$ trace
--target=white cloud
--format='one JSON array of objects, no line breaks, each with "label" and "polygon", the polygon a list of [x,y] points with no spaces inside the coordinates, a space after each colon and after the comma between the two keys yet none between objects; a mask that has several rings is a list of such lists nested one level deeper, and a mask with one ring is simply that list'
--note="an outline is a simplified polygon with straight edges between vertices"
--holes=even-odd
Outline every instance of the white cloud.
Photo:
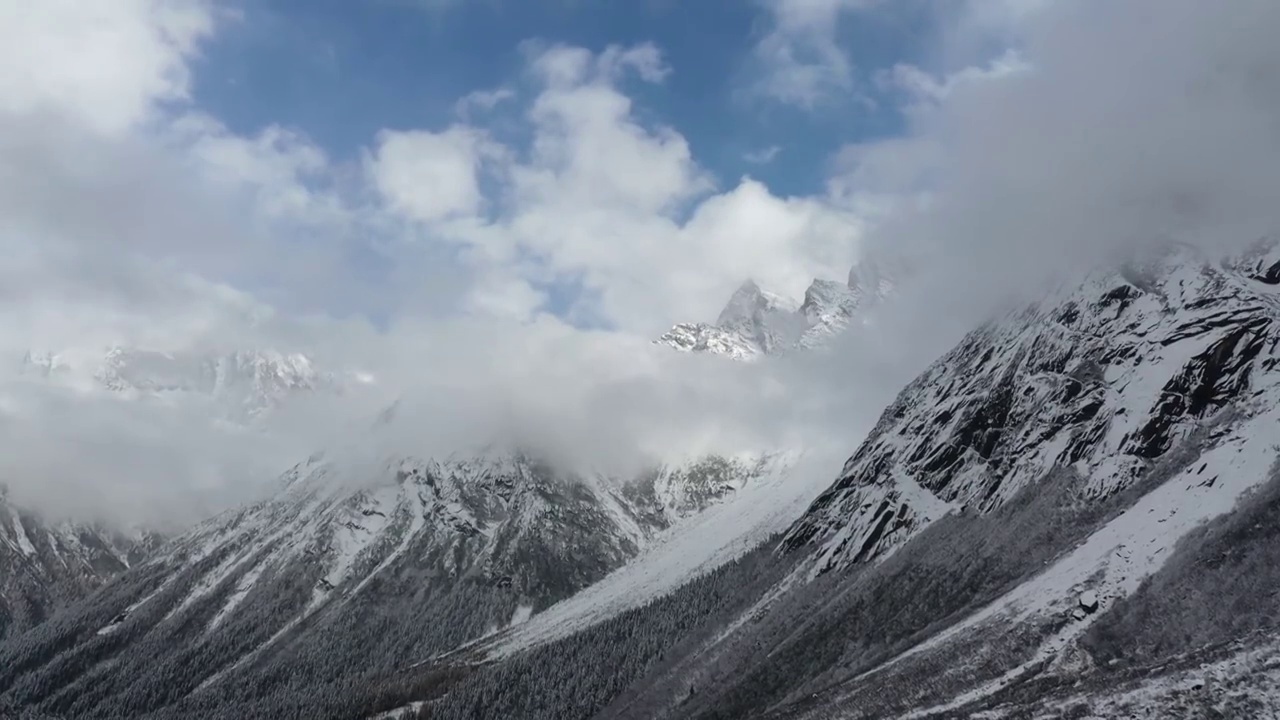
[{"label": "white cloud", "polygon": [[511,88],[502,87],[490,90],[477,90],[469,93],[455,103],[455,111],[464,121],[468,120],[474,111],[487,112],[491,111],[500,104],[515,98],[515,93]]},{"label": "white cloud", "polygon": [[771,27],[754,47],[753,54],[761,73],[757,88],[760,93],[776,101],[811,109],[830,99],[834,94],[850,94],[855,87],[854,67],[844,48],[840,46],[837,31],[842,13],[875,4],[875,0],[764,0],[763,4],[770,15]]},{"label": "white cloud", "polygon": [[[534,141],[527,148],[503,147],[482,124],[384,131],[371,139],[363,164],[344,168],[297,131],[273,126],[244,137],[182,101],[191,46],[174,51],[168,85],[122,76],[115,87],[135,89],[132,102],[103,110],[88,92],[18,105],[19,90],[0,109],[0,325],[0,373],[11,370],[26,350],[73,350],[88,358],[115,344],[168,351],[268,347],[309,352],[323,365],[367,369],[389,393],[404,392],[432,410],[416,414],[395,447],[403,452],[445,452],[493,431],[498,412],[551,446],[577,448],[581,461],[621,467],[657,453],[757,447],[774,428],[739,406],[734,423],[718,416],[721,404],[757,404],[721,366],[668,355],[650,346],[650,338],[672,321],[712,316],[745,274],[795,293],[815,274],[841,275],[852,250],[852,217],[817,200],[781,200],[751,180],[721,194],[677,130],[640,120],[622,86],[631,81],[662,83],[670,71],[652,45],[595,52],[557,46],[528,51],[533,96],[517,108]],[[217,427],[204,409],[79,395],[0,377],[0,423],[11,429],[0,444],[0,472],[20,496],[139,517],[214,507],[242,498],[277,469],[342,436],[331,420],[359,422],[385,397],[378,392],[358,404],[290,411],[260,437]],[[583,295],[561,297],[566,316],[614,324],[625,333],[587,333],[537,311],[556,293],[579,282]],[[359,309],[364,301],[386,313],[385,328],[324,315]],[[138,4],[129,21],[160,37],[163,18]],[[59,420],[73,404],[84,406],[74,422]]]},{"label": "white cloud", "polygon": [[1011,48],[984,66],[966,66],[940,79],[911,64],[901,63],[894,65],[892,69],[882,73],[879,78],[881,84],[901,89],[920,102],[935,102],[943,100],[959,87],[966,84],[1001,80],[1015,74],[1032,71],[1031,66],[1022,60],[1017,51]]},{"label": "white cloud", "polygon": [[393,209],[415,220],[428,223],[479,211],[483,200],[479,185],[479,174],[482,160],[490,145],[482,133],[464,126],[455,126],[438,133],[423,131],[384,131],[380,136],[370,168],[375,186]]},{"label": "white cloud", "polygon": [[0,72],[0,109],[9,114],[69,114],[78,118],[95,131],[116,134],[150,118],[157,102],[187,99],[190,79],[186,63],[200,41],[212,32],[215,18],[208,3],[198,0],[120,0],[88,4],[71,0],[42,0],[38,2],[10,2],[0,6]]},{"label": "white cloud", "polygon": [[278,126],[269,126],[253,137],[244,137],[233,133],[209,116],[188,112],[173,119],[163,137],[167,144],[181,152],[201,175],[218,186],[232,192],[249,192],[258,211],[268,217],[311,224],[335,223],[344,213],[338,199],[318,187],[328,183],[331,164],[326,154],[298,132]]},{"label": "white cloud", "polygon": [[781,146],[774,145],[765,148],[745,153],[743,157],[746,162],[753,164],[767,164],[772,162],[781,151]]},{"label": "white cloud", "polygon": [[[681,232],[680,245],[692,252],[694,261],[674,272],[689,286],[681,289],[692,296],[705,285],[699,278],[712,271],[726,279],[752,277],[765,286],[798,297],[815,277],[840,278],[854,261],[862,226],[860,218],[852,212],[835,208],[820,198],[779,198],[771,194],[766,186],[748,177],[743,179],[733,190],[710,198],[701,204]],[[723,302],[723,294],[717,294],[718,302]],[[715,303],[709,295],[705,302]]]},{"label": "white cloud", "polygon": [[[590,50],[526,45],[527,85],[489,118],[465,116],[453,127],[399,128],[370,138],[366,163],[344,168],[296,132],[277,127],[243,138],[186,105],[187,62],[214,21],[189,5],[112,2],[111,43],[88,37],[72,17],[65,37],[28,50],[14,37],[0,66],[35,69],[0,81],[0,356],[19,357],[23,349],[122,342],[165,349],[266,344],[309,351],[332,364],[361,366],[418,401],[394,447],[426,453],[446,450],[491,430],[494,417],[586,454],[584,461],[764,445],[798,434],[808,440],[839,435],[845,452],[901,383],[964,330],[988,298],[1057,265],[1087,260],[1138,237],[1251,239],[1280,225],[1272,195],[1279,184],[1280,59],[1271,35],[1280,5],[1243,0],[1228,15],[1195,0],[1142,3],[1054,3],[997,18],[963,18],[938,41],[943,48],[988,46],[994,27],[1032,72],[962,52],[943,55],[932,76],[904,66],[893,77],[913,91],[906,135],[845,149],[826,194],[784,199],[750,177],[726,183],[698,163],[685,136],[638,111],[627,87],[664,81],[672,71],[652,46]],[[68,398],[41,398],[28,386],[0,385],[0,421],[10,425],[0,450],[8,478],[65,497],[87,479],[128,489],[136,505],[174,503],[175,476],[232,483],[279,457],[236,436],[214,434],[197,414],[89,403],[78,421],[66,422]],[[671,321],[710,319],[744,276],[795,295],[815,276],[843,276],[867,234],[879,244],[904,244],[926,260],[920,292],[833,357],[798,358],[762,371],[658,352],[647,343]],[[851,70],[825,21],[849,5],[828,0],[779,2],[760,59],[798,79],[773,95],[817,107],[823,93],[850,87]],[[322,444],[334,428],[295,419],[277,450]],[[59,34],[69,4],[49,5],[48,16],[0,25]],[[387,315],[381,328],[317,312],[357,307],[374,302]],[[569,317],[602,321],[620,332],[584,332],[540,311],[553,303]],[[517,122],[529,145],[503,145],[498,121]],[[94,75],[115,51],[139,55]],[[90,50],[84,67],[67,51],[79,44]]]},{"label": "white cloud", "polygon": [[[815,275],[841,276],[852,261],[859,226],[853,214],[822,200],[787,200],[774,197],[761,184],[748,180],[717,196],[711,176],[694,161],[687,140],[672,128],[641,123],[620,84],[631,74],[650,82],[665,78],[665,65],[653,47],[608,48],[596,56],[580,48],[526,46],[531,73],[540,86],[525,115],[534,136],[527,153],[492,151],[492,190],[484,205],[497,211],[492,217],[452,215],[449,222],[433,224],[431,236],[459,244],[481,279],[471,290],[470,307],[500,309],[503,314],[533,315],[548,299],[531,288],[576,283],[585,291],[568,314],[602,321],[627,331],[653,336],[676,321],[713,317],[732,290],[746,277],[798,296]],[[378,163],[398,164],[406,176],[436,161],[419,159],[384,144]],[[444,213],[419,211],[379,183],[393,209],[425,222],[441,221]],[[454,182],[452,187],[466,187],[471,211],[481,202],[468,183]],[[460,175],[474,177],[473,165],[455,163]]]},{"label": "white cloud", "polygon": [[628,70],[634,70],[639,77],[648,83],[662,83],[672,71],[666,64],[659,49],[653,43],[644,43],[624,48],[616,45],[606,48],[596,60],[603,76],[610,79],[618,79]]},{"label": "white cloud", "polygon": [[190,61],[218,23],[214,9],[202,2],[124,0],[89,4],[54,1],[0,6],[0,199],[0,385],[0,421],[6,428],[0,477],[20,494],[83,501],[144,514],[191,502],[196,487],[215,475],[243,492],[243,482],[282,462],[275,449],[296,452],[304,442],[269,443],[221,431],[199,407],[184,412],[95,400],[12,378],[25,351],[75,351],[98,356],[115,343],[164,350],[304,344],[315,339],[298,320],[281,321],[260,296],[309,292],[346,296],[348,281],[330,284],[340,266],[326,233],[350,214],[328,189],[312,185],[334,171],[323,154],[296,134],[274,127],[253,138],[238,137],[189,106]]},{"label": "white cloud", "polygon": [[912,99],[909,132],[889,142],[865,144],[845,151],[846,176],[835,181],[848,193],[863,190],[924,201],[903,203],[871,233],[870,244],[910,246],[933,267],[916,302],[903,309],[895,325],[918,338],[937,338],[938,346],[923,346],[921,353],[938,352],[1004,297],[1041,293],[1048,278],[1111,258],[1149,241],[1175,240],[1222,249],[1278,232],[1280,216],[1268,190],[1280,184],[1280,85],[1263,79],[1280,76],[1280,55],[1268,29],[1280,21],[1280,5],[1262,0],[1233,3],[1231,14],[1192,0],[1122,3],[1050,2],[992,18],[989,5],[970,4],[978,19],[962,18],[937,41],[940,47],[989,47],[993,37],[1004,38],[1028,70],[979,73],[965,68],[985,67],[968,54],[940,74],[952,80],[916,82],[929,100]]},{"label": "white cloud", "polygon": [[525,41],[521,46],[532,74],[550,88],[568,88],[588,83],[610,84],[623,79],[629,71],[648,83],[660,83],[671,73],[658,48],[649,42],[627,47],[611,45],[597,55],[586,48],[555,44],[549,45],[540,41]]}]

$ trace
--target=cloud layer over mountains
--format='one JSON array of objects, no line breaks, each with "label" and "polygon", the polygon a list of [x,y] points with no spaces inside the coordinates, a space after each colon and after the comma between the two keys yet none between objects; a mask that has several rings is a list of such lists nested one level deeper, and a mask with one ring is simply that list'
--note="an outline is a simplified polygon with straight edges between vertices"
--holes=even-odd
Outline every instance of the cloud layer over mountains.
[{"label": "cloud layer over mountains", "polygon": [[[1053,274],[1153,240],[1178,240],[1217,247],[1275,233],[1280,141],[1280,56],[1269,30],[1280,25],[1280,7],[1265,0],[1240,0],[1229,13],[1195,0],[1133,2],[1022,0],[965,3],[933,17],[935,54],[909,66],[853,69],[829,37],[795,21],[794,0],[771,0],[771,26],[756,56],[764,97],[822,112],[821,93],[856,92],[857,77],[895,89],[908,122],[905,134],[834,151],[828,189],[812,197],[778,197],[756,180],[712,177],[677,129],[653,122],[633,98],[679,71],[652,45],[588,49],[527,42],[525,74],[460,102],[457,122],[448,127],[386,128],[355,158],[332,158],[295,129],[276,127],[240,136],[191,102],[191,68],[204,41],[244,18],[208,2],[133,0],[96,5],[52,0],[0,9],[0,64],[29,70],[0,80],[0,355],[17,367],[24,353],[127,346],[169,351],[267,348],[305,352],[324,368],[365,371],[377,381],[359,392],[312,398],[278,414],[266,435],[214,423],[200,406],[125,402],[18,378],[0,385],[0,472],[17,494],[62,507],[146,519],[199,505],[195,515],[259,491],[270,474],[326,446],[357,444],[378,410],[402,396],[401,415],[374,448],[439,454],[482,442],[505,425],[566,452],[582,465],[624,468],[653,457],[799,443],[848,453],[896,390],[1007,296],[1037,289]],[[796,298],[814,277],[840,279],[863,252],[911,255],[921,272],[871,326],[843,335],[831,352],[746,367],[711,358],[678,356],[649,342],[674,322],[710,320],[744,278]],[[837,15],[896,12],[890,4],[819,2]],[[777,92],[776,80],[800,69],[811,80],[802,99]]]}]

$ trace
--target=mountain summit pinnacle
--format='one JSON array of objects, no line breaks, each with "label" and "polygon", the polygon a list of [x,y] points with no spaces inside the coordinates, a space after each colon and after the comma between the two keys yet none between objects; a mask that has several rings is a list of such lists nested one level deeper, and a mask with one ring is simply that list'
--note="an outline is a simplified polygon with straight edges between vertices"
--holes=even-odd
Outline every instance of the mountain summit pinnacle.
[{"label": "mountain summit pinnacle", "polygon": [[842,330],[860,310],[876,304],[894,288],[892,278],[868,260],[850,271],[848,285],[833,280],[815,279],[805,293],[803,304],[764,290],[752,279],[745,280],[732,295],[714,323],[680,323],[655,341],[685,352],[705,352],[748,361],[793,350],[817,347]]}]

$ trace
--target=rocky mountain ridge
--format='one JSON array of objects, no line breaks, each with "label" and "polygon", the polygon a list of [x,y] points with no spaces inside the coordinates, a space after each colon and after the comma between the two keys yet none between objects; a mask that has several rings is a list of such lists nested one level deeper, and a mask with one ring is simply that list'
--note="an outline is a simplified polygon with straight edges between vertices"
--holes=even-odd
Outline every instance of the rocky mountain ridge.
[{"label": "rocky mountain ridge", "polygon": [[[819,496],[778,545],[789,564],[786,579],[757,594],[759,601],[721,633],[600,716],[638,717],[1090,717],[1122,707],[1136,716],[1263,716],[1280,708],[1255,663],[1236,660],[1274,652],[1280,629],[1263,608],[1280,588],[1280,576],[1261,569],[1276,547],[1267,523],[1280,490],[1280,324],[1280,244],[1265,242],[1227,259],[1179,245],[1056,288],[1044,299],[978,327],[901,392],[828,490]],[[1216,676],[1236,691],[1231,697],[1174,685],[1184,673]]]},{"label": "rocky mountain ridge", "polygon": [[891,294],[902,271],[887,273],[874,261],[868,259],[851,269],[846,283],[816,278],[806,291],[802,302],[797,302],[762,289],[750,278],[736,290],[714,323],[679,323],[655,341],[683,352],[708,353],[742,361],[751,361],[792,351],[820,347],[842,331],[862,313],[875,307]]},{"label": "rocky mountain ridge", "polygon": [[1181,247],[1148,261],[1090,275],[1081,285],[1056,291],[1048,298],[974,331],[901,393],[829,491],[822,495],[786,540],[791,546],[820,542],[824,569],[872,558],[896,546],[940,515],[963,509],[990,511],[1055,468],[1069,468],[1087,480],[1089,495],[1102,498],[1125,488],[1189,435],[1229,407],[1244,418],[1266,410],[1261,398],[1280,391],[1280,296],[1265,272],[1253,272],[1240,258],[1217,263],[1193,248]]},{"label": "rocky mountain ridge", "polygon": [[[182,665],[191,675],[178,684],[185,692],[216,692],[220,682],[238,682],[295,648],[331,648],[333,662],[404,665],[516,623],[595,582],[639,553],[657,534],[712,507],[762,476],[787,472],[785,457],[705,458],[684,465],[656,467],[631,480],[564,473],[524,452],[495,449],[481,454],[435,460],[405,457],[374,466],[316,456],[285,474],[275,497],[213,519],[173,541],[82,607],[83,613],[62,626],[43,629],[87,656],[110,649],[121,686],[107,699],[81,694],[102,680],[86,674],[50,697],[19,683],[21,703],[50,702],[48,707],[110,713],[112,707],[132,707],[159,668],[192,652],[218,658],[215,663]],[[382,621],[401,627],[394,642],[382,637]],[[296,663],[289,672],[305,673]]]},{"label": "rocky mountain ridge", "polygon": [[160,536],[146,532],[123,533],[98,524],[65,522],[49,523],[37,514],[18,508],[0,485],[0,638],[29,629],[49,617],[56,611],[86,596],[147,557],[163,541]]},{"label": "rocky mountain ridge", "polygon": [[19,377],[42,379],[83,390],[103,390],[129,398],[159,398],[175,401],[196,401],[210,403],[229,420],[246,423],[257,421],[294,398],[315,393],[339,394],[373,382],[371,377],[360,372],[330,370],[317,367],[310,357],[301,353],[285,353],[270,349],[215,351],[169,351],[115,346],[100,352],[81,350],[58,352],[26,352],[19,367]]}]

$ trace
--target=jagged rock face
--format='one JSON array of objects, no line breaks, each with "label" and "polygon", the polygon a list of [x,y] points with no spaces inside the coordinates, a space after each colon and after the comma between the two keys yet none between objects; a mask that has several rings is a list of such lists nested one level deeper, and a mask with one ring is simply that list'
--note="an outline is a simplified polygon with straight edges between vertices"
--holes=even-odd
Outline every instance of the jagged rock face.
[{"label": "jagged rock face", "polygon": [[1268,285],[1280,285],[1280,242],[1269,238],[1263,238],[1254,243],[1242,253],[1235,257],[1229,258],[1224,264],[1226,269],[1234,271],[1258,282]]},{"label": "jagged rock face", "polygon": [[762,290],[755,282],[748,280],[735,292],[717,319],[716,326],[744,338],[763,353],[768,354],[777,351],[793,341],[800,328],[796,315],[797,307],[792,301]]},{"label": "jagged rock face", "polygon": [[683,323],[676,325],[669,331],[661,336],[657,342],[685,352],[709,353],[743,361],[753,361],[761,355],[759,348],[745,338],[735,333],[708,323]]},{"label": "jagged rock face", "polygon": [[780,296],[761,290],[757,284],[748,279],[734,294],[713,325],[704,323],[677,325],[657,341],[683,351],[708,352],[740,360],[753,360],[760,356],[777,352],[795,342],[803,328],[794,303]]},{"label": "jagged rock face", "polygon": [[179,398],[183,397],[210,402],[230,420],[253,421],[296,396],[319,392],[342,392],[344,388],[360,382],[358,375],[317,369],[309,358],[301,354],[286,354],[271,350],[236,351],[224,353],[172,352],[116,347],[99,357],[70,357],[53,353],[27,353],[20,368],[23,374],[69,383],[99,387],[122,395]]},{"label": "jagged rock face", "polygon": [[843,330],[868,298],[865,294],[856,291],[851,287],[836,282],[818,279],[806,290],[804,302],[798,311],[805,321],[805,328],[795,343],[800,347],[807,348],[819,346],[832,336]]},{"label": "jagged rock face", "polygon": [[51,524],[43,521],[35,514],[21,510],[12,504],[0,487],[0,638],[25,630],[41,622],[57,610],[89,594],[146,557],[161,542],[157,535],[141,534],[131,537],[93,525],[67,523]]},{"label": "jagged rock face", "polygon": [[[656,341],[685,352],[703,352],[749,361],[794,350],[818,347],[845,328],[859,311],[872,307],[883,299],[894,287],[892,279],[868,261],[851,271],[848,285],[817,278],[806,291],[803,303],[798,304],[761,289],[750,279],[736,291],[714,324],[700,323],[678,324]],[[867,277],[860,280],[860,272]]]},{"label": "jagged rock face", "polygon": [[851,269],[848,276],[847,287],[860,297],[866,298],[870,302],[876,302],[893,292],[898,282],[912,274],[911,265],[906,261],[897,257],[880,259],[874,258],[865,258]]},{"label": "jagged rock face", "polygon": [[307,552],[330,567],[323,583],[338,590],[337,597],[356,592],[357,582],[403,561],[440,578],[468,576],[515,588],[535,604],[557,598],[596,579],[634,555],[653,534],[727,496],[760,473],[760,464],[712,457],[683,466],[664,466],[625,483],[609,478],[566,475],[524,453],[498,454],[445,461],[404,459],[387,468],[387,481],[352,494],[329,483],[334,467],[317,460],[293,470],[284,495],[190,535],[181,545],[198,555],[221,543],[243,544],[242,536],[290,536],[290,544],[276,546],[277,561],[286,563],[299,552]]},{"label": "jagged rock face", "polygon": [[990,510],[1054,468],[1071,467],[1087,482],[1087,494],[1102,497],[1128,485],[1198,426],[1255,414],[1280,387],[1277,376],[1280,300],[1270,282],[1270,263],[1265,252],[1226,263],[1211,263],[1189,249],[1177,249],[1145,265],[1094,274],[1083,284],[974,331],[899,395],[829,489],[820,496],[784,540],[788,547],[815,546],[818,572],[873,558],[900,545],[928,522],[956,509]]}]

